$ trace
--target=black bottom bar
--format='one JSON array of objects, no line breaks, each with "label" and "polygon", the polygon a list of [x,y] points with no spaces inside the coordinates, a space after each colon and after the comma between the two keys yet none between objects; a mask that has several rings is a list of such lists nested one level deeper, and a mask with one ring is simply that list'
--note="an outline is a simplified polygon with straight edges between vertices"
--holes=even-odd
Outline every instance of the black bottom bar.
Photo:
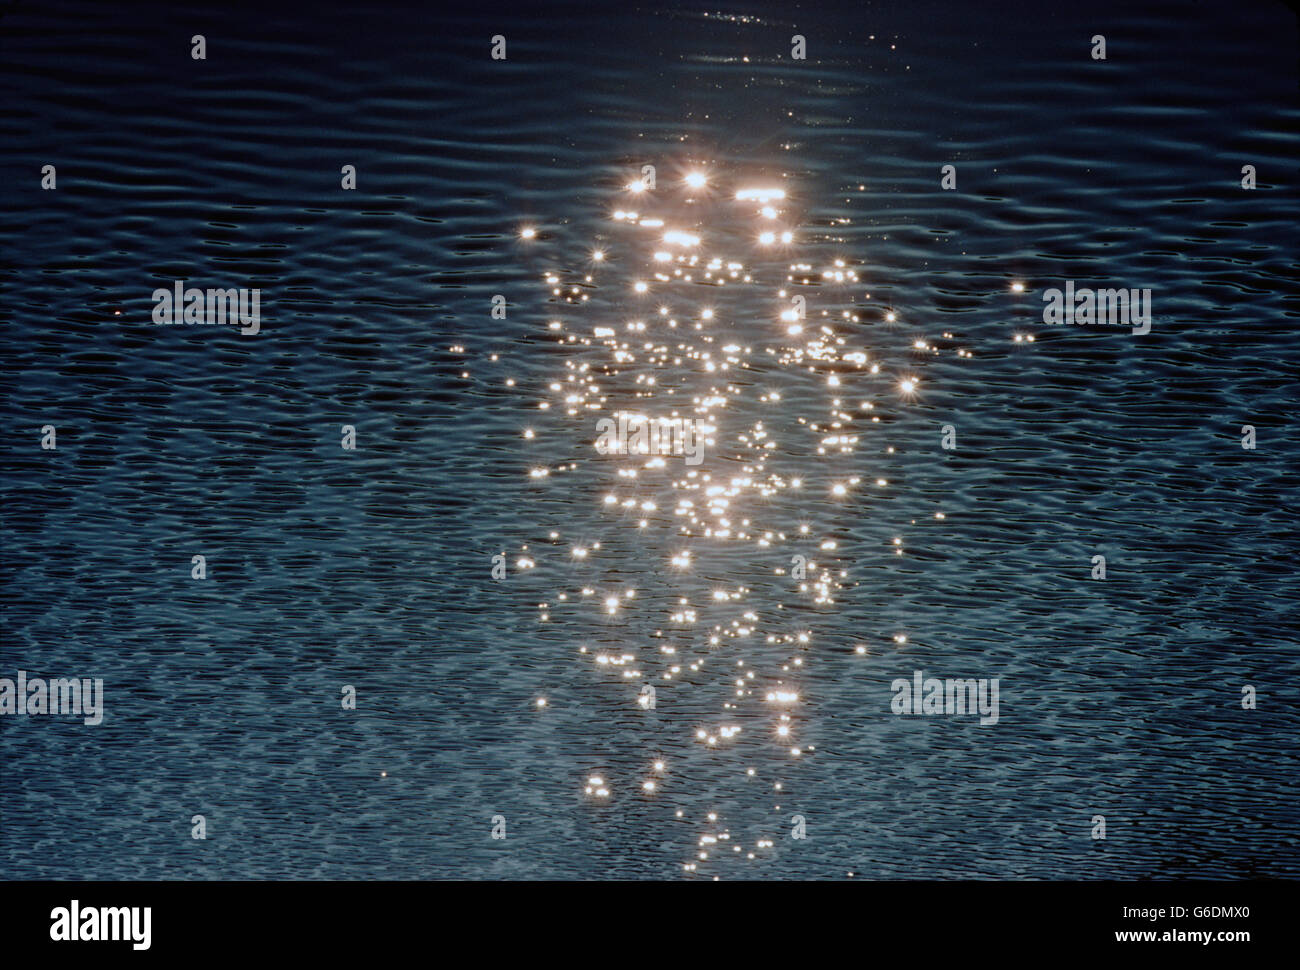
[{"label": "black bottom bar", "polygon": [[610,959],[633,952],[672,954],[682,942],[738,953],[755,945],[815,952],[827,944],[846,944],[863,957],[893,954],[918,958],[1138,950],[1180,957],[1197,950],[1230,960],[1260,943],[1280,949],[1292,933],[1282,928],[1297,886],[1287,882],[1067,883],[923,883],[919,882],[777,883],[379,883],[345,882],[310,883],[0,882],[4,906],[0,917],[6,957],[32,953],[49,956],[138,959],[260,954],[337,957],[434,946],[434,954],[519,952],[523,956]]}]

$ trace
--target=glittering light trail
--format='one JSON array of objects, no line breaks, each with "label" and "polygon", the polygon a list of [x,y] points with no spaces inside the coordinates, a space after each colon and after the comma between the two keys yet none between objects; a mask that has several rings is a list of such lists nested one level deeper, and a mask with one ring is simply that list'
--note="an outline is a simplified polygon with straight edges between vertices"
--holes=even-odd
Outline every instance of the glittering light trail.
[{"label": "glittering light trail", "polygon": [[[598,418],[629,412],[642,422],[690,420],[703,436],[708,462],[697,468],[651,445],[587,455],[607,477],[593,515],[614,547],[617,530],[630,530],[655,561],[608,562],[601,536],[550,534],[551,553],[526,548],[528,569],[552,566],[554,585],[538,608],[538,622],[611,623],[621,632],[648,623],[654,633],[610,636],[603,646],[585,643],[577,651],[580,662],[629,697],[630,708],[656,714],[657,748],[640,753],[640,776],[624,779],[595,763],[574,784],[588,802],[612,810],[623,796],[643,799],[667,821],[699,827],[683,872],[717,876],[722,856],[752,863],[772,859],[791,773],[817,747],[803,741],[807,667],[818,659],[806,617],[835,607],[837,595],[852,583],[842,549],[845,518],[890,486],[886,478],[862,472],[874,454],[886,454],[880,415],[916,405],[925,395],[912,358],[890,364],[866,342],[873,325],[897,322],[899,311],[874,304],[863,280],[866,269],[846,254],[814,258],[833,244],[796,220],[779,179],[730,186],[722,170],[691,168],[685,177],[655,188],[639,177],[627,181],[609,208],[611,236],[548,255],[558,265],[543,278],[553,310],[545,331],[562,352],[558,372],[535,405],[552,420],[548,429],[530,425],[520,435],[531,443],[549,434],[591,445]],[[768,821],[742,839],[711,806],[719,794],[749,785]],[[533,488],[562,488],[571,464],[528,468]],[[704,758],[715,790],[686,790],[676,779],[700,775],[682,770]],[[719,550],[752,549],[734,575],[720,575]],[[519,231],[535,251],[560,244],[528,227]],[[603,287],[613,298],[596,322],[584,317]],[[538,717],[555,708],[554,695],[534,699]],[[908,352],[939,353],[931,341],[916,340]],[[850,655],[870,656],[866,646],[839,645]],[[756,562],[769,585],[751,585]],[[791,510],[822,522],[790,521]],[[563,266],[569,251],[584,270]],[[754,307],[768,307],[766,319],[752,319]],[[803,600],[795,615],[784,600]],[[901,536],[888,552],[903,555]]]}]

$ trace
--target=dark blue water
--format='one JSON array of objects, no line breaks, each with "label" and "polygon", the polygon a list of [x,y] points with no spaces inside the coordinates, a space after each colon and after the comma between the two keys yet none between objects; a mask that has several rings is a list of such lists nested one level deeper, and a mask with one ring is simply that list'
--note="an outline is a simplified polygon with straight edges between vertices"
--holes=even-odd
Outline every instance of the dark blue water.
[{"label": "dark blue water", "polygon": [[[787,6],[317,9],[313,12],[63,3],[10,9],[0,23],[0,424],[3,430],[0,676],[103,678],[106,714],[97,727],[70,716],[0,716],[0,877],[9,878],[1117,878],[1299,876],[1296,518],[1298,461],[1296,19],[1274,3],[953,6],[924,3],[801,10]],[[596,419],[622,409],[711,415],[718,433],[698,468],[596,453]],[[262,331],[154,325],[152,291],[174,282],[261,289]],[[1152,290],[1152,331],[1043,324],[1042,292],[1066,283]],[[1000,718],[894,715],[890,682],[914,674],[999,680]],[[699,247],[669,246],[618,209],[701,235]],[[786,190],[774,221],[733,197],[753,185]],[[779,318],[793,294],[807,298],[802,334]],[[634,197],[624,185],[654,164],[657,188]],[[789,574],[796,554],[817,566],[804,588]],[[758,241],[769,224],[790,243]]]}]

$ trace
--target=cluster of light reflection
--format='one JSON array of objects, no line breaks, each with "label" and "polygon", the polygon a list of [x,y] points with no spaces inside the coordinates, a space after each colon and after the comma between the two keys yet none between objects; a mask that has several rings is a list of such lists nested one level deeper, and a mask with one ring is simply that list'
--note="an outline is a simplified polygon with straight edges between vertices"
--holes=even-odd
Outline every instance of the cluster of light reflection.
[{"label": "cluster of light reflection", "polygon": [[[600,457],[610,480],[597,499],[606,528],[633,530],[638,548],[660,548],[658,564],[603,562],[601,542],[585,532],[570,539],[553,529],[548,540],[556,556],[524,545],[515,561],[517,570],[547,574],[560,589],[537,606],[539,623],[592,610],[610,630],[633,629],[633,618],[658,624],[651,642],[622,643],[615,633],[606,647],[579,646],[584,663],[626,693],[631,706],[662,727],[665,745],[682,741],[672,759],[732,766],[737,787],[765,780],[765,792],[783,793],[785,774],[817,748],[799,740],[805,667],[819,658],[811,629],[792,626],[784,597],[799,597],[812,610],[833,610],[837,593],[852,583],[843,528],[779,525],[781,500],[836,522],[891,486],[884,475],[860,473],[895,451],[883,442],[881,420],[925,401],[915,368],[918,355],[971,357],[949,334],[910,336],[900,309],[871,300],[865,264],[842,252],[826,254],[826,236],[798,223],[781,178],[729,185],[725,173],[695,164],[674,179],[630,178],[611,212],[611,234],[575,247],[581,270],[558,266],[544,275],[550,303],[578,311],[605,286],[623,315],[602,301],[601,318],[549,318],[544,330],[561,351],[562,369],[534,406],[554,417],[550,432],[593,442],[595,418],[623,414],[651,422],[691,418],[705,436],[709,460],[696,468],[643,447]],[[585,799],[607,812],[634,794],[676,821],[702,826],[683,872],[708,872],[719,853],[753,862],[771,858],[783,821],[779,804],[770,805],[764,829],[744,848],[711,810],[702,817],[690,806],[698,799],[715,800],[719,791],[688,792],[661,755],[647,755],[640,772],[591,766],[581,788]],[[760,589],[699,574],[711,551],[736,543],[752,546],[785,586]],[[711,685],[720,689],[717,715],[685,725],[674,713],[679,691],[705,696]],[[559,487],[578,464],[571,460],[527,467],[534,488]],[[902,336],[907,351],[895,364],[870,338],[876,325]],[[747,307],[760,295],[771,309],[769,320],[737,317],[726,290],[735,288]],[[528,225],[518,230],[532,254],[559,244]],[[654,575],[642,598],[622,577],[641,564]],[[847,653],[865,659],[885,649],[858,642]],[[535,423],[521,431],[524,441],[540,443],[545,429]],[[904,556],[904,536],[894,536],[886,551]],[[551,699],[537,696],[537,716],[550,716]],[[906,634],[894,633],[892,650],[906,647]],[[785,402],[794,387],[801,387],[798,406]]]}]

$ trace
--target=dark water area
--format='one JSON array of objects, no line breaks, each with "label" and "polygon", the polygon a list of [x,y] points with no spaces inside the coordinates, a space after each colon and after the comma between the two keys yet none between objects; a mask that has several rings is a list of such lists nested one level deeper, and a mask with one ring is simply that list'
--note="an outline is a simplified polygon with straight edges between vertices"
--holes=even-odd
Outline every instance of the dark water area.
[{"label": "dark water area", "polygon": [[[0,878],[1122,879],[1300,877],[1297,523],[1300,389],[1296,18],[1279,4],[1247,3],[457,6],[8,5],[0,22],[0,676],[103,678],[103,723],[67,716],[0,715]],[[699,467],[596,452],[597,418],[635,408],[707,416],[717,431]],[[154,291],[176,282],[261,290],[261,330],[154,324]],[[1151,289],[1151,331],[1043,323],[1043,293],[1066,285]],[[999,717],[896,715],[891,682],[925,677],[998,679]],[[735,192],[780,185],[786,195],[770,220]],[[629,192],[643,165],[655,165],[654,191]],[[803,295],[802,332],[780,318]],[[673,227],[699,235],[698,245],[660,240]],[[797,555],[815,566],[803,587],[791,572]]]}]

